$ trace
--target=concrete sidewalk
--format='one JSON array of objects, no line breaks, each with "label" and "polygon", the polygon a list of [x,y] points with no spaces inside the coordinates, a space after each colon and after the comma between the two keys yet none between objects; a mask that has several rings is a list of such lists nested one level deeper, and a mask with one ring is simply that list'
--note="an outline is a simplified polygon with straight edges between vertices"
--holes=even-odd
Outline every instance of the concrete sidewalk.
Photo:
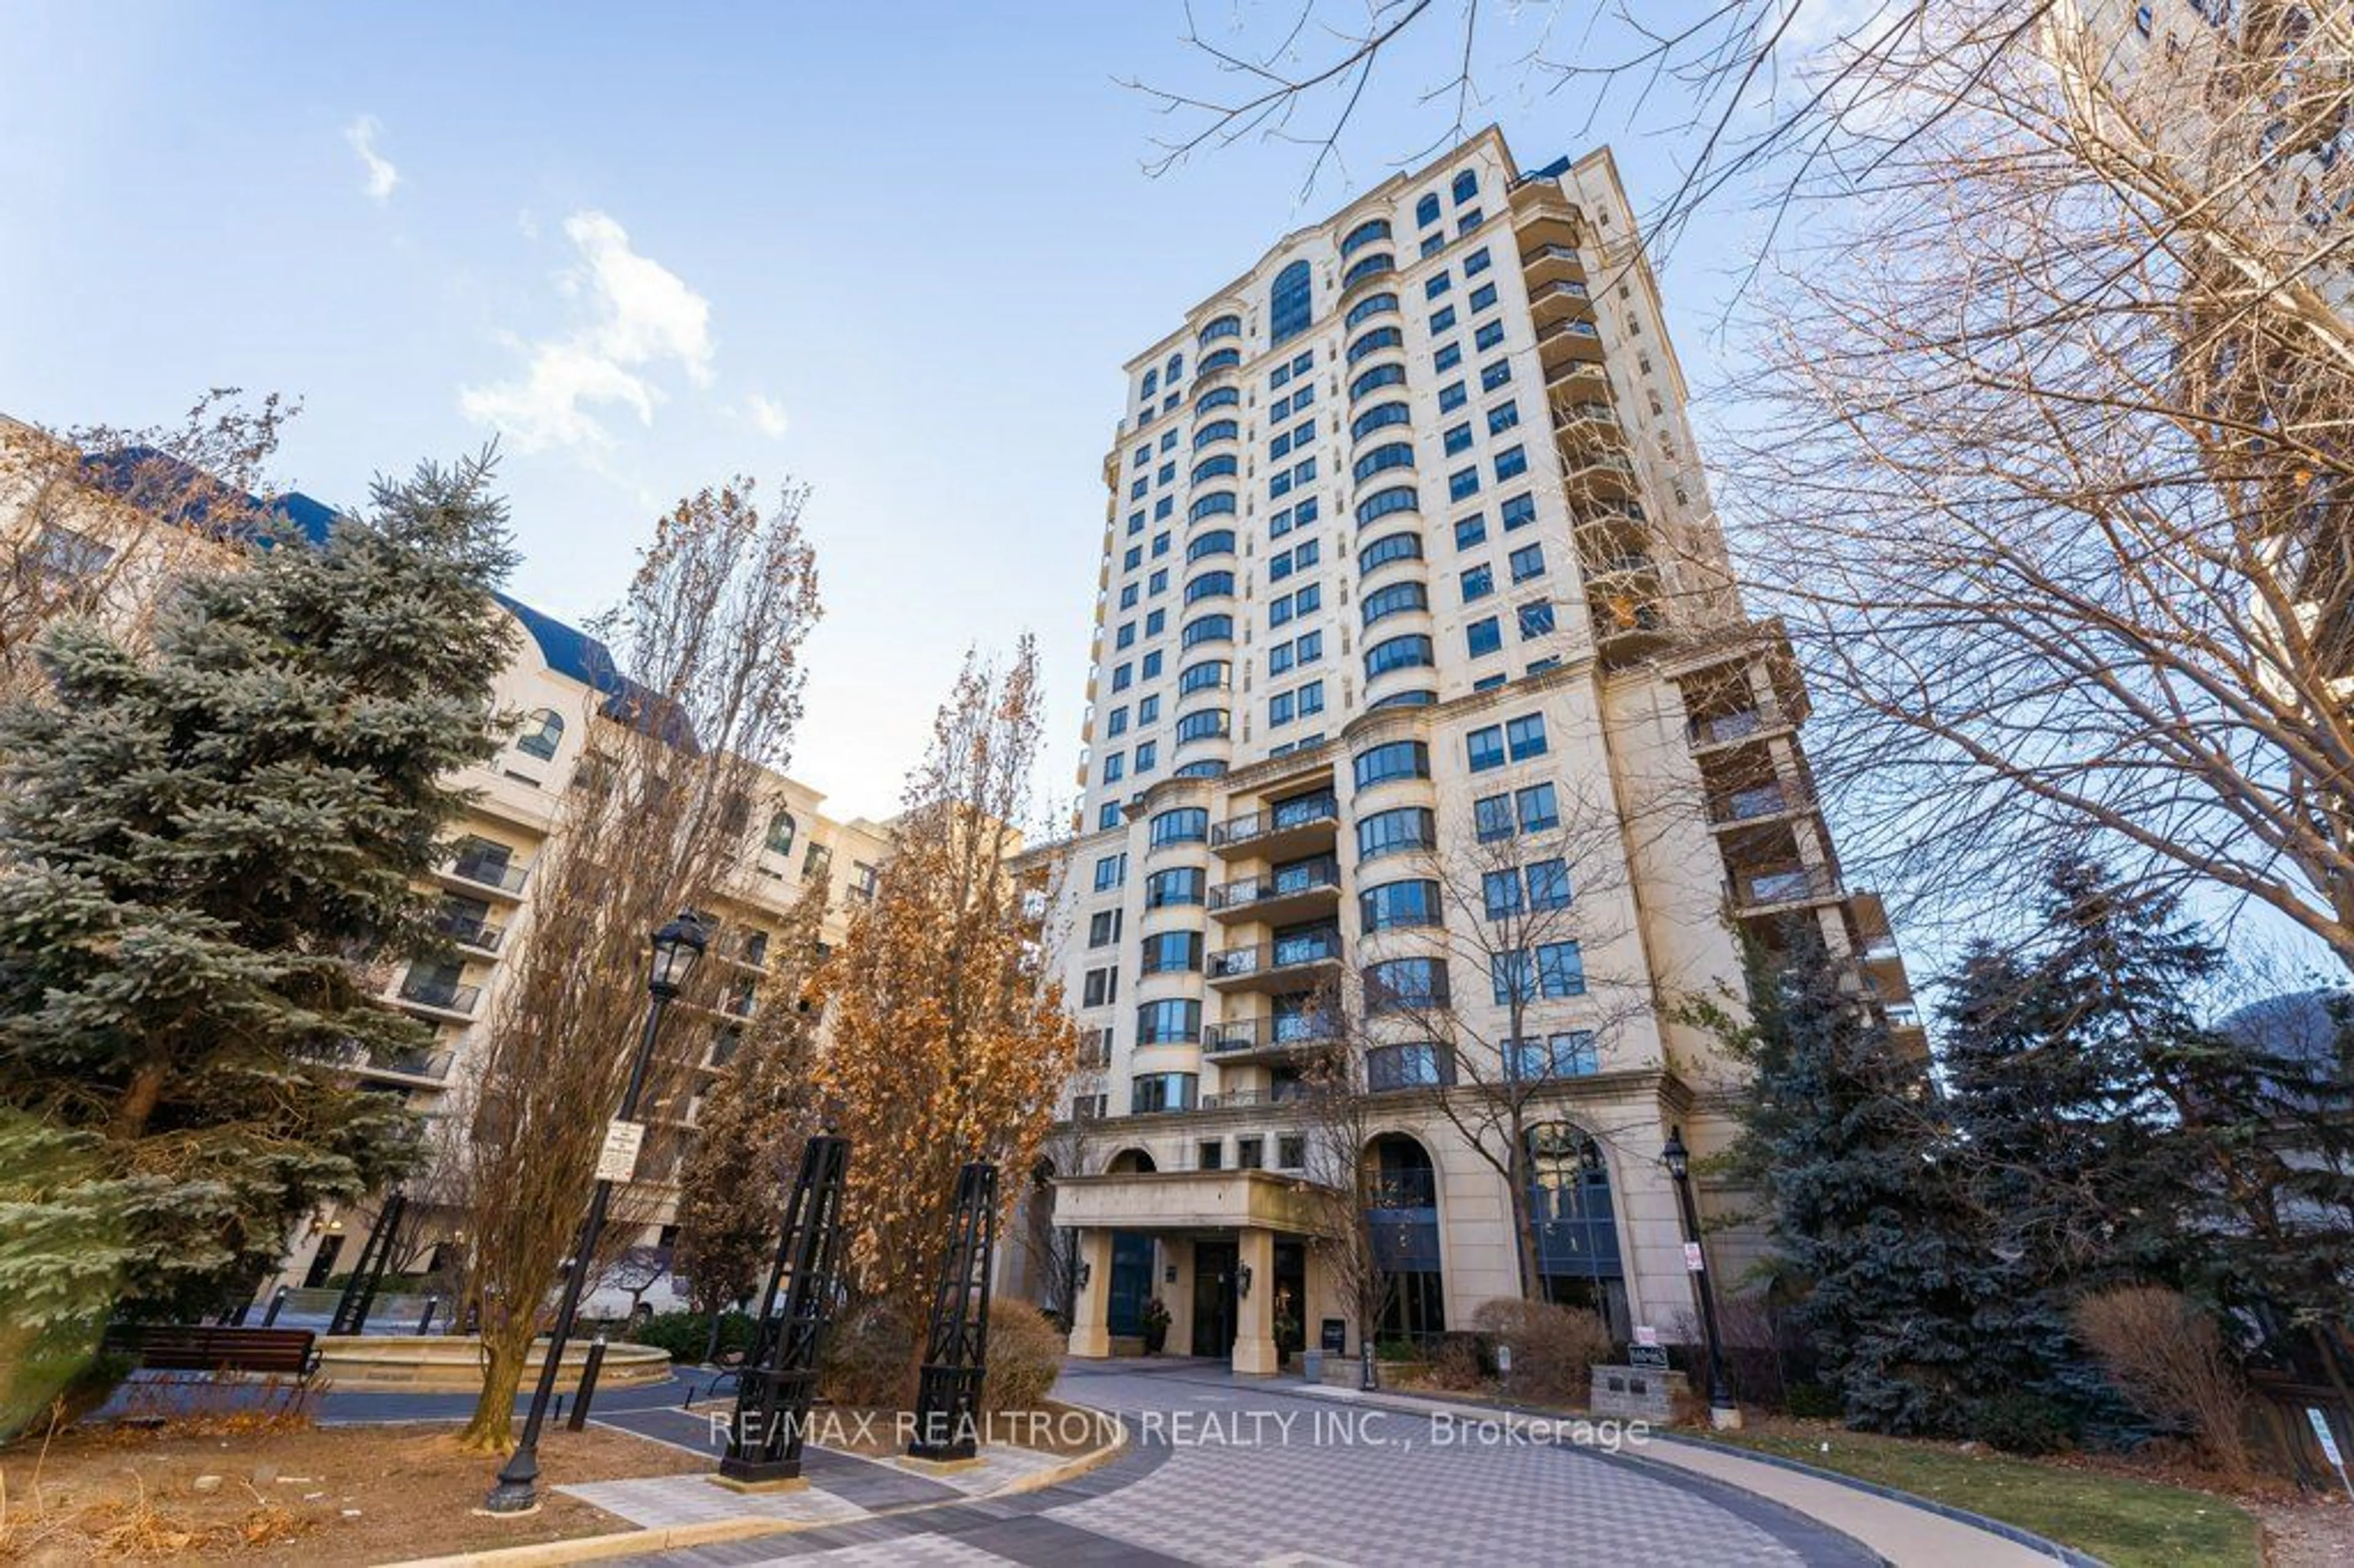
[{"label": "concrete sidewalk", "polygon": [[[1664,1467],[1760,1497],[1844,1534],[1899,1568],[1966,1563],[1971,1568],[2045,1568],[2056,1562],[2098,1568],[2097,1560],[2018,1529],[1895,1491],[1783,1461],[1753,1457],[1702,1440],[1660,1434],[1639,1448],[1621,1447],[1611,1458],[1638,1467]],[[1305,1395],[1409,1413],[1444,1413],[1466,1421],[1492,1420],[1508,1414],[1551,1421],[1564,1418],[1552,1413],[1384,1391],[1369,1394],[1339,1386],[1302,1384],[1296,1391]]]}]

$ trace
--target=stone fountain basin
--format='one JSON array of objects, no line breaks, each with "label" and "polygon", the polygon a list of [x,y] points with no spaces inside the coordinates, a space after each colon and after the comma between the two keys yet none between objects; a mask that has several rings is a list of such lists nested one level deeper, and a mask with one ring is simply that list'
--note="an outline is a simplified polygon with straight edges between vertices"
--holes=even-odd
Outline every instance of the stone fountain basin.
[{"label": "stone fountain basin", "polygon": [[[369,1335],[322,1337],[320,1375],[340,1392],[475,1393],[482,1387],[483,1361],[479,1337],[465,1335]],[[599,1388],[631,1387],[661,1383],[670,1375],[670,1355],[657,1347],[610,1341],[599,1377]],[[588,1340],[576,1339],[568,1342],[558,1367],[558,1392],[575,1392],[588,1349]],[[535,1341],[523,1372],[522,1388],[529,1390],[539,1374],[546,1340]]]}]

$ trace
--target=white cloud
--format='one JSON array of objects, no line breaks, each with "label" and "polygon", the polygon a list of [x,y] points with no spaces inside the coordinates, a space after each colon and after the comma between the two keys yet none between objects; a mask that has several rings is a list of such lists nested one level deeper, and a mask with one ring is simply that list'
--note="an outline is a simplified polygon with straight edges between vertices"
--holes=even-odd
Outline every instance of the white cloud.
[{"label": "white cloud", "polygon": [[746,414],[757,429],[770,439],[781,438],[787,432],[790,423],[787,413],[779,402],[759,394],[752,394],[748,400]]},{"label": "white cloud", "polygon": [[558,277],[559,292],[575,302],[575,325],[558,337],[515,344],[528,357],[520,376],[485,387],[461,388],[461,408],[470,419],[502,430],[525,450],[554,445],[602,444],[610,437],[590,410],[599,404],[621,404],[649,426],[664,394],[644,373],[664,365],[676,365],[697,387],[710,384],[714,349],[709,302],[668,269],[632,249],[626,230],[604,212],[583,211],[567,218],[563,230],[579,252],[579,264]]},{"label": "white cloud", "polygon": [[367,196],[379,205],[387,204],[401,179],[398,168],[376,150],[375,143],[382,130],[381,122],[373,114],[363,114],[344,130],[345,138],[362,161],[366,172],[365,189]]}]

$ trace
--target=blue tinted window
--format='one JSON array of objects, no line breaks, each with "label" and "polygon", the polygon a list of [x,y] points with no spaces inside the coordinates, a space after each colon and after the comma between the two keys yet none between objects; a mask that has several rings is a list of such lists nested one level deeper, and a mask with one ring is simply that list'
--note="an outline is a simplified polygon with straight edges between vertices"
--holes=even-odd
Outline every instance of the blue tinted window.
[{"label": "blue tinted window", "polygon": [[1304,260],[1289,263],[1278,274],[1270,294],[1269,315],[1270,343],[1279,344],[1307,329],[1312,319],[1312,288],[1310,264]]}]

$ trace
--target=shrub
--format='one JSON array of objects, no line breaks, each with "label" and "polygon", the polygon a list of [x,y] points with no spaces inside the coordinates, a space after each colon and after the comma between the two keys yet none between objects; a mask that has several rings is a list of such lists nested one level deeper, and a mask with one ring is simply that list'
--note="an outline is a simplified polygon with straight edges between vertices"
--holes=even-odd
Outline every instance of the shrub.
[{"label": "shrub", "polygon": [[1971,1435],[2000,1450],[2017,1455],[2038,1456],[2062,1452],[2076,1446],[2079,1435],[2072,1412],[2059,1402],[2030,1393],[2015,1391],[1988,1396],[1974,1403],[1966,1413]]},{"label": "shrub", "polygon": [[987,1346],[987,1370],[983,1393],[984,1407],[990,1411],[1030,1410],[1042,1405],[1059,1374],[1067,1338],[1038,1308],[1021,1301],[1002,1301],[991,1304]]},{"label": "shrub", "polygon": [[1484,1304],[1474,1317],[1474,1326],[1492,1341],[1511,1346],[1514,1390],[1549,1400],[1582,1401],[1591,1388],[1590,1368],[1614,1359],[1616,1344],[1603,1319],[1592,1311],[1548,1303],[1502,1298]]},{"label": "shrub", "polygon": [[[634,1325],[624,1326],[621,1331],[632,1341],[665,1350],[677,1366],[700,1364],[710,1342],[712,1318],[707,1314],[680,1311],[649,1315]],[[730,1311],[721,1319],[717,1354],[749,1351],[755,1337],[755,1325],[749,1314]]]},{"label": "shrub", "polygon": [[1787,1393],[1787,1409],[1792,1416],[1806,1419],[1840,1419],[1843,1414],[1843,1404],[1834,1390],[1819,1383],[1800,1382],[1788,1384]]},{"label": "shrub", "polygon": [[2078,1301],[2073,1315],[2077,1330],[2126,1401],[2149,1418],[2190,1433],[2209,1463],[2231,1477],[2245,1476],[2249,1464],[2244,1432],[2246,1389],[2215,1320],[2180,1293],[2157,1286],[2125,1286],[2095,1293]]},{"label": "shrub", "polygon": [[837,1319],[829,1330],[820,1356],[819,1390],[823,1398],[845,1406],[902,1408],[910,1406],[917,1351],[916,1330],[886,1303],[876,1301],[857,1306]]},{"label": "shrub", "polygon": [[1478,1340],[1472,1336],[1448,1334],[1442,1339],[1429,1362],[1427,1379],[1433,1386],[1452,1391],[1467,1391],[1479,1387],[1483,1381],[1482,1356]]}]

